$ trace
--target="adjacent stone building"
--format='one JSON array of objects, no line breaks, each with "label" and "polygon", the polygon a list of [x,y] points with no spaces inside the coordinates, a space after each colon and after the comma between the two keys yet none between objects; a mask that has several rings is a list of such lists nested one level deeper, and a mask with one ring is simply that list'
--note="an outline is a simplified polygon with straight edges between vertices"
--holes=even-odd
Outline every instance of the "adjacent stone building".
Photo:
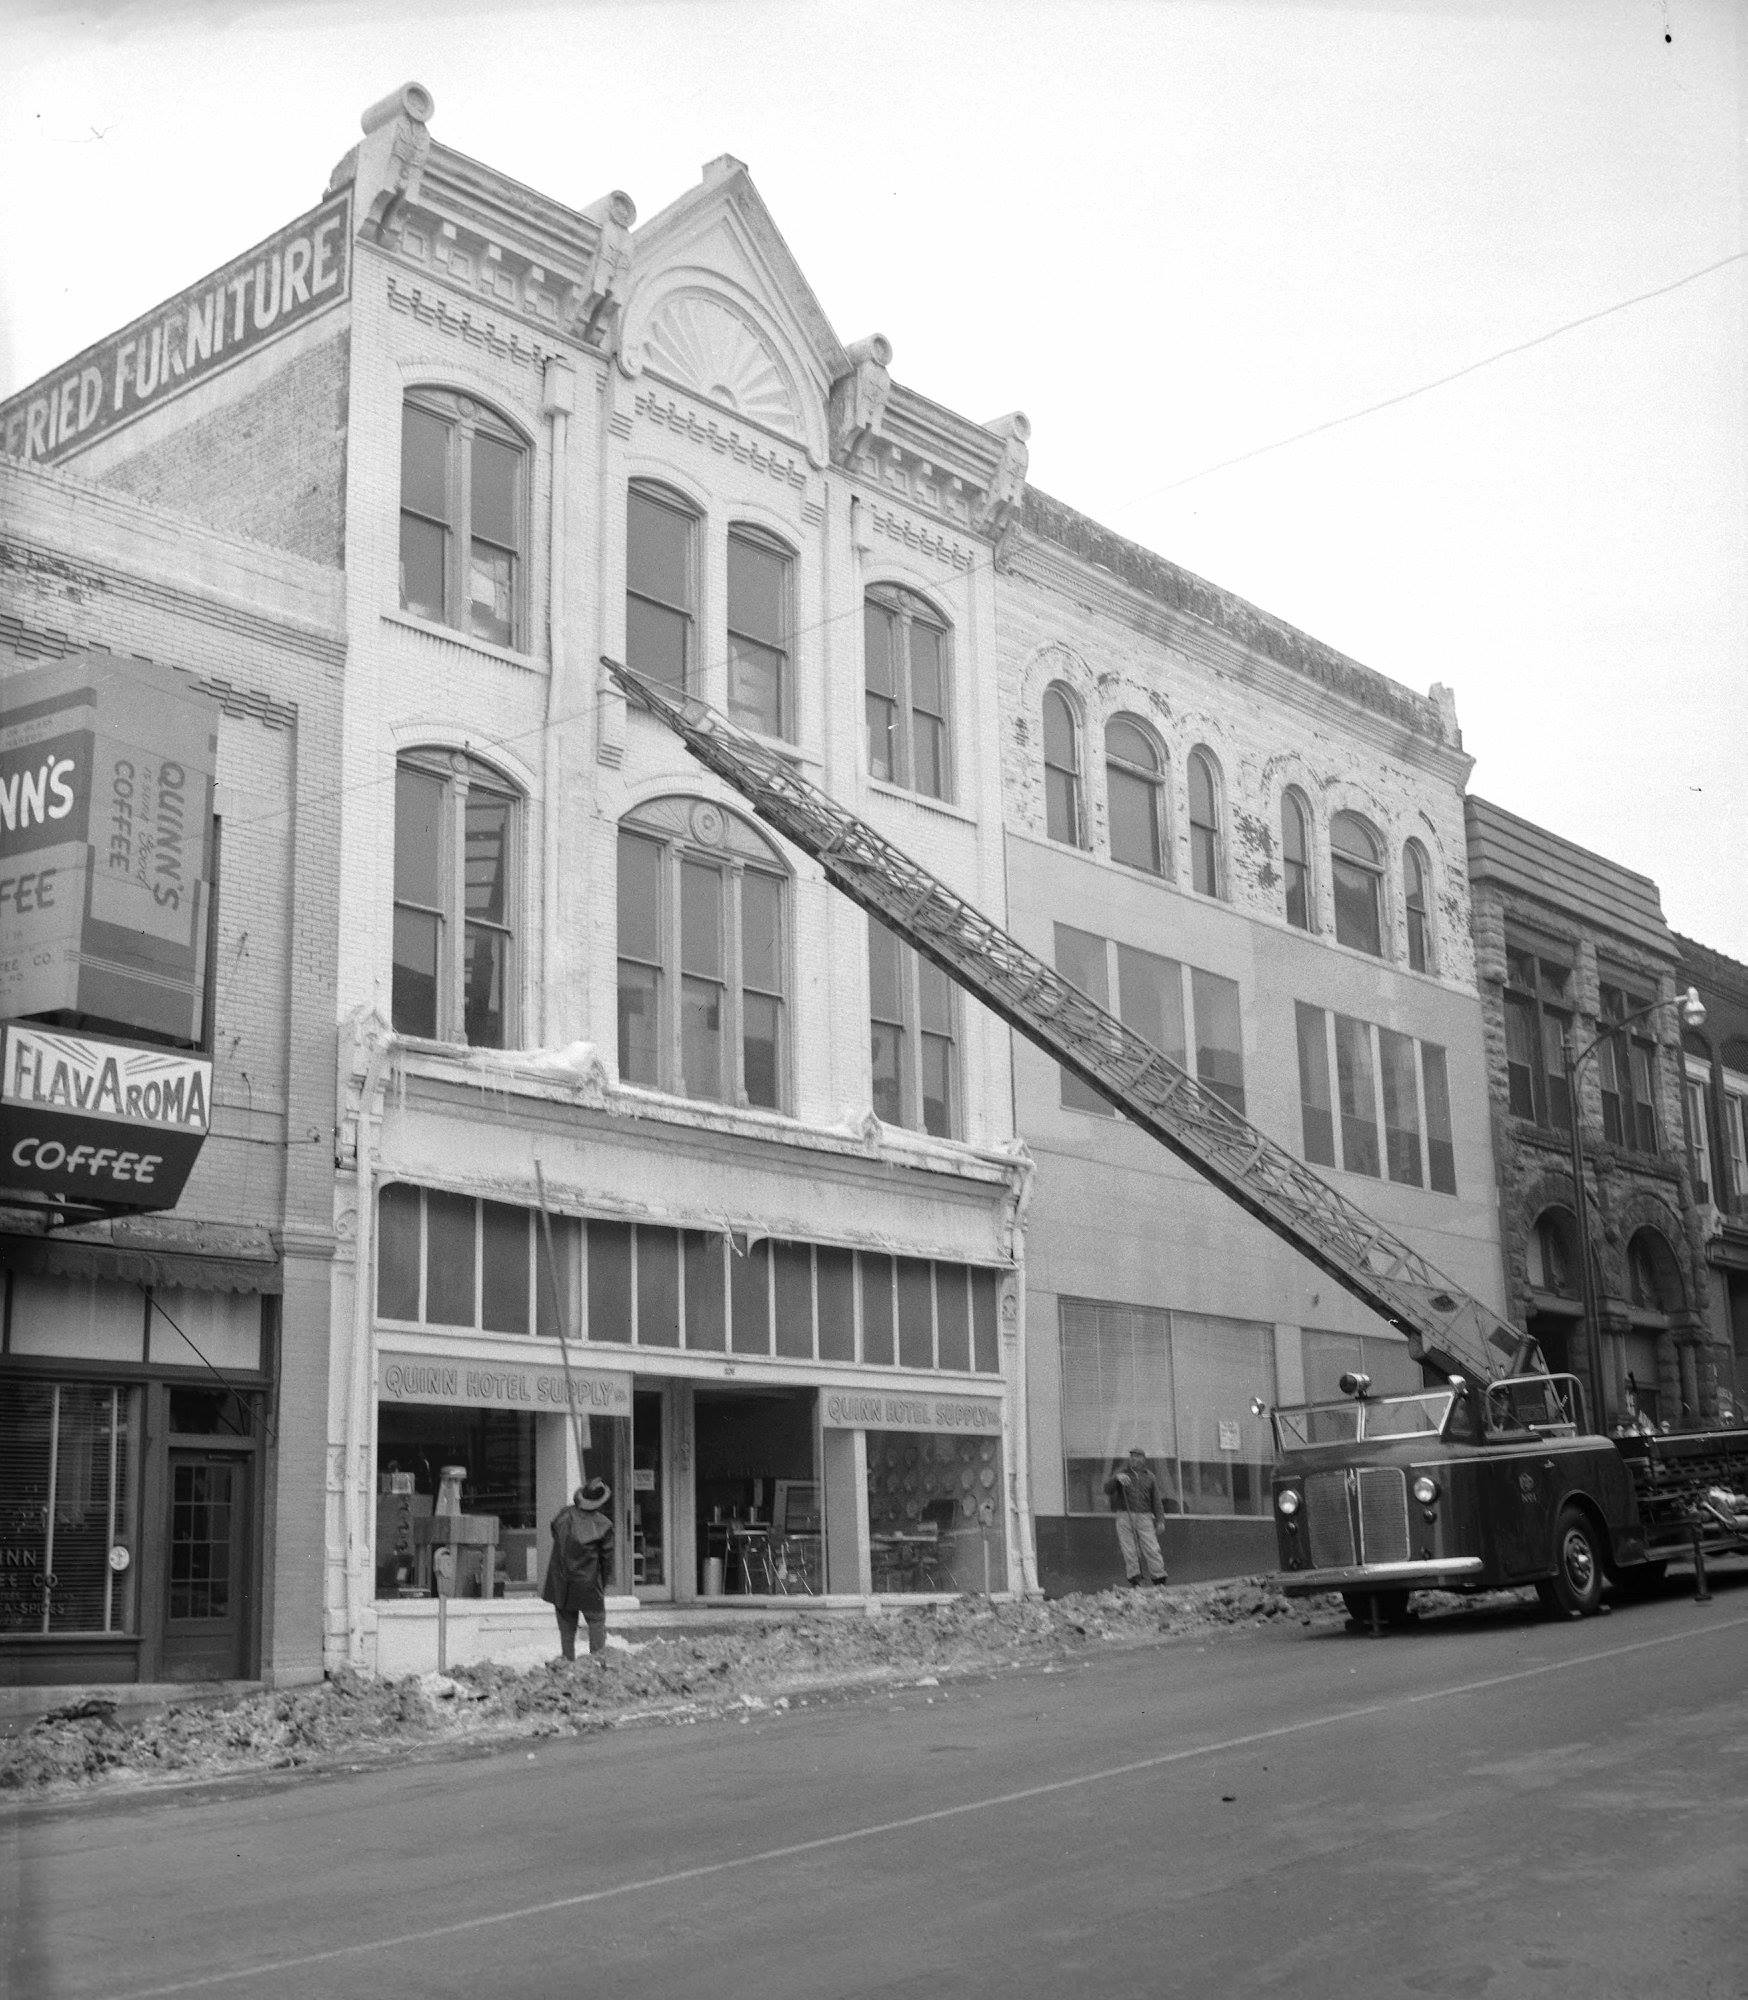
[{"label": "adjacent stone building", "polygon": [[[1720,1381],[1729,1382],[1729,1347],[1706,1318],[1710,1286],[1701,1216],[1689,1182],[1678,995],[1685,985],[1680,945],[1666,925],[1656,884],[1483,800],[1470,798],[1466,811],[1477,969],[1484,1002],[1503,1241],[1511,1316],[1536,1336],[1550,1365],[1601,1385],[1603,1423],[1616,1424],[1634,1413],[1676,1426],[1717,1421]],[[1574,1115],[1580,1123],[1588,1204],[1588,1240],[1601,1349],[1594,1361],[1583,1318],[1571,1138]],[[1576,1104],[1568,1087],[1564,1051],[1578,1062]]]},{"label": "adjacent stone building", "polygon": [[1680,985],[1694,987],[1707,1012],[1704,1024],[1683,1029],[1686,1135],[1691,1186],[1702,1229],[1708,1280],[1705,1309],[1708,1337],[1718,1368],[1720,1414],[1748,1422],[1748,966],[1676,933]]}]

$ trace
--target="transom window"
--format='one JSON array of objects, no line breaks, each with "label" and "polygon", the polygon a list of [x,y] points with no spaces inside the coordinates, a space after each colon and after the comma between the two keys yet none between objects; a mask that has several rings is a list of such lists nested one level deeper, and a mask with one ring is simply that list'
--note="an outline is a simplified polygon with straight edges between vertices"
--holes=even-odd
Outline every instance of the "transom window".
[{"label": "transom window", "polygon": [[1191,752],[1187,765],[1192,872],[1192,885],[1198,893],[1210,896],[1223,895],[1222,843],[1219,774],[1210,752],[1199,748]]},{"label": "transom window", "polygon": [[751,826],[707,800],[671,797],[637,809],[621,823],[618,847],[618,1053],[621,1079],[698,1098],[780,1110],[786,1100],[787,875],[773,850]]},{"label": "transom window", "polygon": [[397,764],[394,846],[394,920],[391,1018],[397,1032],[484,1047],[508,1047],[515,1032],[515,871],[518,797],[502,776],[469,755],[424,749],[404,756]]},{"label": "transom window", "polygon": [[697,566],[698,518],[684,503],[664,490],[633,483],[627,495],[626,664],[651,681],[684,692],[697,679]]},{"label": "transom window", "polygon": [[1292,926],[1309,931],[1312,927],[1310,814],[1302,796],[1291,788],[1282,795],[1282,852],[1286,916]]},{"label": "transom window", "polygon": [[1383,956],[1382,893],[1382,858],[1378,840],[1367,823],[1354,812],[1337,813],[1331,823],[1332,876],[1338,942],[1379,957]]},{"label": "transom window", "polygon": [[727,549],[728,712],[733,720],[748,728],[773,737],[792,738],[794,695],[791,670],[793,562],[788,552],[771,538],[751,527],[737,526],[729,531]]},{"label": "transom window", "polygon": [[516,433],[494,413],[465,396],[422,387],[403,402],[399,573],[401,609],[508,648],[525,645],[523,600],[526,545],[526,448]]},{"label": "transom window", "polygon": [[1572,1019],[1573,972],[1569,964],[1528,944],[1507,941],[1504,1003],[1508,1070],[1508,1103],[1513,1114],[1554,1130],[1570,1131],[1571,1108],[1564,1066],[1565,1039]]},{"label": "transom window", "polygon": [[919,596],[898,586],[881,584],[868,592],[864,603],[865,705],[869,776],[945,801],[952,796],[951,747],[949,721],[950,635],[945,621]]},{"label": "transom window", "polygon": [[1054,684],[1046,689],[1041,701],[1047,832],[1050,839],[1072,846],[1085,846],[1081,780],[1080,735],[1077,716],[1071,699],[1064,689]]},{"label": "transom window", "polygon": [[1425,852],[1417,841],[1411,840],[1404,846],[1404,881],[1408,958],[1411,969],[1425,973],[1432,969],[1432,947],[1430,869]]},{"label": "transom window", "polygon": [[1165,759],[1152,737],[1141,725],[1123,716],[1108,721],[1105,733],[1107,797],[1111,854],[1114,860],[1156,874],[1168,873],[1169,844],[1166,831]]},{"label": "transom window", "polygon": [[942,971],[869,916],[870,1001],[873,1108],[884,1123],[924,1130],[938,1137],[959,1137],[958,1112],[957,1002],[953,984]]}]

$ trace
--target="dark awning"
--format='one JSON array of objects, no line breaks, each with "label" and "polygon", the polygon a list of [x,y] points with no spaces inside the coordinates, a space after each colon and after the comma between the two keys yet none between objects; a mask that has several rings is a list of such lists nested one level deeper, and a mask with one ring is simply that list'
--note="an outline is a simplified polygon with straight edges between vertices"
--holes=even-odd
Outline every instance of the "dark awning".
[{"label": "dark awning", "polygon": [[153,1288],[182,1288],[212,1292],[276,1294],[282,1291],[282,1264],[270,1241],[262,1231],[260,1253],[250,1244],[246,1254],[204,1254],[191,1250],[116,1245],[68,1238],[0,1236],[0,1254],[13,1271],[33,1276],[72,1277],[128,1283]]}]

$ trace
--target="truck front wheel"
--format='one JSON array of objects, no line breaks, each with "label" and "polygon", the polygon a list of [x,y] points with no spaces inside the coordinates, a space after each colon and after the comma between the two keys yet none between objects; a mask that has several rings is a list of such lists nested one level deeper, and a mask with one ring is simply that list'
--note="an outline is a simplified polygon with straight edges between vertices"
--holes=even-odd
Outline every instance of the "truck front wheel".
[{"label": "truck front wheel", "polygon": [[1603,1590],[1603,1566],[1595,1528],[1580,1508],[1570,1505],[1563,1509],[1554,1528],[1552,1555],[1554,1570],[1552,1577],[1537,1585],[1537,1593],[1546,1607],[1570,1617],[1594,1615],[1601,1606]]}]

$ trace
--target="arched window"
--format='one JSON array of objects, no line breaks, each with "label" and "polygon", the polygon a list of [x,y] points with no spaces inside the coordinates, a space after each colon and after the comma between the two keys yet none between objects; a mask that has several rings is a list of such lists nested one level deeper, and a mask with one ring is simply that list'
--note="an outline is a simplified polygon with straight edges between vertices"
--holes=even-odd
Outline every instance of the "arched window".
[{"label": "arched window", "polygon": [[620,823],[618,846],[618,1059],[621,1079],[698,1098],[781,1110],[787,1098],[787,872],[772,846],[752,826],[708,800],[673,796],[638,807]]},{"label": "arched window", "polygon": [[1526,1246],[1526,1259],[1529,1283],[1538,1289],[1565,1296],[1578,1296],[1578,1284],[1574,1224],[1569,1212],[1551,1207],[1539,1216]]},{"label": "arched window", "polygon": [[1628,1244],[1627,1263],[1632,1304],[1638,1311],[1666,1316],[1679,1311],[1683,1302],[1683,1290],[1679,1272],[1669,1246],[1655,1229],[1642,1228],[1635,1232]]},{"label": "arched window", "polygon": [[1290,924],[1303,930],[1312,930],[1312,897],[1310,813],[1302,795],[1295,788],[1287,788],[1282,797],[1282,852],[1286,915]]},{"label": "arched window", "polygon": [[1337,813],[1331,823],[1332,874],[1337,938],[1340,943],[1382,957],[1382,891],[1382,859],[1378,840],[1366,822],[1353,812]]},{"label": "arched window", "polygon": [[773,537],[756,528],[739,523],[729,529],[727,548],[728,713],[740,725],[772,737],[792,738],[795,732],[792,663],[793,558],[787,549]]},{"label": "arched window", "polygon": [[1214,897],[1223,895],[1222,841],[1219,774],[1211,753],[1199,747],[1190,753],[1187,766],[1189,813],[1193,887],[1200,893]]},{"label": "arched window", "polygon": [[1410,840],[1405,844],[1403,867],[1409,967],[1420,972],[1430,972],[1433,964],[1431,914],[1431,877],[1429,864],[1424,850],[1418,841]]},{"label": "arched window", "polygon": [[1107,798],[1111,855],[1114,860],[1156,874],[1168,873],[1169,843],[1166,830],[1166,796],[1164,756],[1148,731],[1130,718],[1119,716],[1108,721],[1105,732]]},{"label": "arched window", "polygon": [[699,670],[697,635],[699,518],[686,502],[665,489],[635,482],[628,489],[626,544],[626,657],[628,666],[652,681],[683,692],[695,688]]},{"label": "arched window", "polygon": [[432,748],[406,753],[396,764],[391,1022],[397,1032],[496,1048],[511,1046],[516,1033],[515,1000],[520,975],[516,960],[518,795],[501,775],[469,755]]},{"label": "arched window", "polygon": [[869,589],[864,603],[865,711],[869,776],[945,801],[952,797],[952,747],[950,727],[951,646],[948,624],[920,595],[894,585],[882,584]]},{"label": "arched window", "polygon": [[524,646],[527,519],[527,449],[518,434],[492,411],[465,395],[423,386],[410,392],[403,402],[399,571],[401,609],[508,648]]},{"label": "arched window", "polygon": [[1080,734],[1076,710],[1066,690],[1054,683],[1044,691],[1042,707],[1047,829],[1050,838],[1067,845],[1086,846],[1081,779]]}]

